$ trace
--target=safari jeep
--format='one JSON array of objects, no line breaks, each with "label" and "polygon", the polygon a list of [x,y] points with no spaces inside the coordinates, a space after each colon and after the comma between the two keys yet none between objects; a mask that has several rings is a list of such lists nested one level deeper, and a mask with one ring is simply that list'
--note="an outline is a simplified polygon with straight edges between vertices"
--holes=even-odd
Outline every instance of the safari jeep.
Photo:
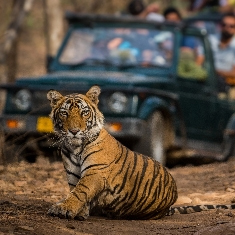
[{"label": "safari jeep", "polygon": [[134,150],[150,156],[164,164],[173,156],[193,155],[212,156],[220,160],[226,160],[233,154],[234,117],[235,103],[230,94],[229,88],[224,84],[220,84],[214,69],[213,57],[207,37],[207,31],[182,24],[158,23],[129,17],[92,15],[83,15],[67,12],[66,17],[69,24],[68,30],[55,58],[50,58],[48,66],[48,74],[39,77],[21,78],[12,85],[2,85],[1,88],[7,91],[5,106],[0,118],[1,124],[6,140],[6,159],[11,157],[10,150],[19,157],[25,156],[29,160],[35,159],[35,154],[31,150],[41,151],[46,149],[45,153],[57,146],[56,137],[53,133],[53,126],[48,116],[51,109],[45,94],[52,88],[64,94],[75,93],[84,93],[94,84],[99,85],[102,91],[99,100],[99,107],[105,117],[105,127],[110,133],[129,147]]}]

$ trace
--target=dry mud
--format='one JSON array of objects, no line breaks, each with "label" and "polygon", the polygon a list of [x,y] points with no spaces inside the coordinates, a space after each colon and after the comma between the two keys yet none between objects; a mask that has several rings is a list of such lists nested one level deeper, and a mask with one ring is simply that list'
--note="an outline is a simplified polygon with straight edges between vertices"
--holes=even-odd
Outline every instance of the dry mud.
[{"label": "dry mud", "polygon": [[[168,216],[159,220],[140,221],[112,220],[102,217],[90,217],[87,221],[67,220],[48,216],[46,213],[52,204],[65,197],[68,192],[68,188],[62,162],[49,163],[46,158],[39,158],[38,163],[31,164],[23,162],[5,167],[0,167],[0,235],[5,234],[35,234],[42,235],[55,234],[59,235],[76,234],[86,235],[90,234],[105,235],[134,234],[132,235],[144,234],[148,235],[155,234],[211,234],[215,235],[220,234],[235,234],[235,211],[230,211],[221,209],[183,215],[178,215]],[[215,204],[229,204],[235,201],[235,160],[233,159],[225,163],[216,163],[200,166],[196,166],[177,167],[169,170],[177,181],[179,196],[176,205]]]}]

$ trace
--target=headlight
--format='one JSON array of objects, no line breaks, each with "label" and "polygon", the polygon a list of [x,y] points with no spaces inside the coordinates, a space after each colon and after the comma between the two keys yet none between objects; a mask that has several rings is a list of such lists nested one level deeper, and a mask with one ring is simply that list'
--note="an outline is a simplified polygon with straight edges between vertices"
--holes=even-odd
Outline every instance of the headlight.
[{"label": "headlight", "polygon": [[32,96],[30,92],[31,91],[25,90],[27,89],[23,89],[19,91],[18,91],[15,96],[13,101],[15,105],[19,110],[26,111],[30,109],[32,100]]},{"label": "headlight", "polygon": [[128,99],[124,93],[120,92],[116,92],[114,93],[110,96],[108,101],[108,105],[111,110],[116,113],[120,113],[126,110],[127,102],[128,104]]}]

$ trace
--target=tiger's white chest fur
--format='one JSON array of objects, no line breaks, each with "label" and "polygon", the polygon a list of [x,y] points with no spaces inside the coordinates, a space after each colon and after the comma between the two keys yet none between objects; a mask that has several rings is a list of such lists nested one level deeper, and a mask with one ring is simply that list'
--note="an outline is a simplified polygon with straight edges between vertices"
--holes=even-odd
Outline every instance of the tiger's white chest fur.
[{"label": "tiger's white chest fur", "polygon": [[62,148],[66,148],[70,153],[70,154],[79,155],[77,154],[81,153],[82,149],[82,138],[72,138],[68,137],[70,138],[65,138]]}]

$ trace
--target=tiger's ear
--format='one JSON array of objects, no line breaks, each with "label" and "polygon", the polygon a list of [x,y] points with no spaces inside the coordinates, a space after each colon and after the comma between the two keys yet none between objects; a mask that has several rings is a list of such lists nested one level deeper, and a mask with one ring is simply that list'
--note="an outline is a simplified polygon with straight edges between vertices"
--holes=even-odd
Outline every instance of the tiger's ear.
[{"label": "tiger's ear", "polygon": [[99,86],[92,86],[88,91],[86,94],[86,95],[91,101],[97,105],[99,101],[98,97],[101,92],[101,90]]},{"label": "tiger's ear", "polygon": [[55,90],[50,90],[47,94],[47,99],[50,100],[51,104],[50,102],[51,107],[54,107],[57,103],[57,102],[63,98],[63,97],[60,93]]}]

